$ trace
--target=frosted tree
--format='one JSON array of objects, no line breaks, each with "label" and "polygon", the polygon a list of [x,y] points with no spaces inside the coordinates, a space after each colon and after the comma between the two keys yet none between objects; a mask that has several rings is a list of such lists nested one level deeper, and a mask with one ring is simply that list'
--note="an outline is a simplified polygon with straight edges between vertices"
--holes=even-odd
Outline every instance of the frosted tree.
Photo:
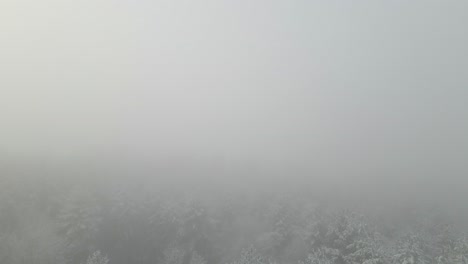
[{"label": "frosted tree", "polygon": [[95,251],[90,255],[85,263],[86,264],[108,264],[109,262],[109,261],[108,257],[104,255],[99,251]]},{"label": "frosted tree", "polygon": [[176,247],[169,247],[164,250],[163,255],[164,256],[163,259],[162,263],[165,264],[182,264],[184,259],[185,251]]},{"label": "frosted tree", "polygon": [[20,228],[11,233],[0,234],[0,263],[16,264],[29,263],[43,264],[58,263],[64,263],[65,261],[64,254],[66,250],[63,239],[57,236],[55,228],[47,219],[40,219],[37,217],[33,218],[29,217],[25,217],[27,223],[22,223]]},{"label": "frosted tree", "polygon": [[348,251],[348,255],[344,256],[344,260],[348,263],[355,264],[381,264],[388,263],[387,257],[385,256],[385,252],[381,249],[379,244],[369,239],[363,240],[358,240],[347,246],[346,250]]},{"label": "frosted tree", "polygon": [[325,248],[321,248],[314,250],[311,254],[310,253],[305,261],[300,261],[299,264],[334,264],[337,258],[338,258],[339,252]]},{"label": "frosted tree", "polygon": [[313,256],[309,256],[309,261],[320,261],[326,263],[327,260],[333,263],[347,263],[351,264],[358,263],[388,263],[388,258],[381,246],[383,237],[371,226],[366,218],[358,214],[346,211],[325,216],[321,216],[313,220],[307,228]]},{"label": "frosted tree", "polygon": [[191,261],[190,259],[190,264],[207,264],[206,260],[195,251],[192,254]]},{"label": "frosted tree", "polygon": [[464,264],[468,263],[468,239],[465,237],[463,237],[458,239],[454,242],[453,247],[449,248],[445,253],[445,254],[437,256],[436,259],[435,263],[440,264]]},{"label": "frosted tree", "polygon": [[76,262],[81,261],[93,250],[92,243],[94,238],[98,231],[99,224],[101,223],[101,209],[95,197],[91,192],[81,188],[77,188],[72,191],[67,200],[66,199],[58,217],[58,221],[61,233],[65,238],[68,249],[68,256],[71,260]]},{"label": "frosted tree", "polygon": [[423,264],[430,263],[431,259],[427,253],[428,249],[429,251],[427,243],[422,234],[409,234],[400,239],[397,245],[396,253],[392,257],[393,263],[398,264]]},{"label": "frosted tree", "polygon": [[257,250],[252,246],[251,246],[247,248],[243,250],[242,250],[240,258],[232,264],[266,264],[269,262],[260,254],[259,254]]}]

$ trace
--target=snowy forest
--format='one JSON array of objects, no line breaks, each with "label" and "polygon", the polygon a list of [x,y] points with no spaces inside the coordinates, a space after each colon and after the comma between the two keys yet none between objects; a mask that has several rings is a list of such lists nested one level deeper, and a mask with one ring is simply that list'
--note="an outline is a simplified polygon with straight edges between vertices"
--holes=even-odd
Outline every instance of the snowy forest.
[{"label": "snowy forest", "polygon": [[384,206],[377,203],[367,202],[357,204],[321,197],[310,191],[294,191],[278,188],[238,188],[230,187],[231,191],[214,193],[190,185],[178,188],[152,181],[133,183],[81,180],[68,181],[58,178],[47,181],[43,178],[3,177],[0,183],[0,263],[17,264],[67,264],[219,264],[269,264],[273,263],[298,264],[429,264],[468,263],[468,239],[465,226],[454,220],[453,214],[441,207],[403,203]]}]

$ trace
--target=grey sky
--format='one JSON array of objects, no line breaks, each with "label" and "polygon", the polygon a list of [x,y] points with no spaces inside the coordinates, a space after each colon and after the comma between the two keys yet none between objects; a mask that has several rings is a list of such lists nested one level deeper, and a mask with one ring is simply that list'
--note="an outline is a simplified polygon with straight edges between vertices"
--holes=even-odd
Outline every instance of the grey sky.
[{"label": "grey sky", "polygon": [[468,152],[468,22],[467,1],[246,1],[158,1],[98,0],[64,1],[2,0],[0,7],[0,150],[7,154],[56,158],[118,152],[157,157],[184,156],[205,159],[219,158],[257,162],[269,166],[284,166],[343,175],[375,174],[384,176],[393,175],[465,175]]}]

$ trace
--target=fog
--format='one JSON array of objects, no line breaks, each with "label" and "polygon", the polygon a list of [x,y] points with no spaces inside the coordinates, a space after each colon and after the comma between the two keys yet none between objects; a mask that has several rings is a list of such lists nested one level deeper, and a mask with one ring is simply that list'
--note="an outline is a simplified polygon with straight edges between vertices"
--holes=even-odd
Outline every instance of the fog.
[{"label": "fog", "polygon": [[[267,203],[285,195],[289,204],[298,205],[296,194],[306,201],[375,214],[400,217],[404,207],[445,211],[450,222],[464,223],[468,214],[466,187],[468,183],[468,18],[468,3],[461,1],[334,1],[274,0],[202,1],[56,0],[2,0],[0,4],[0,181],[11,194],[13,207],[22,208],[21,195],[39,192],[52,199],[68,201],[81,188],[109,198],[117,189],[131,194],[164,192],[172,196],[192,195],[213,210],[213,203],[232,199],[250,209],[260,200]],[[98,249],[109,256],[110,263],[161,263],[162,254],[138,260],[117,255],[106,242],[86,242],[92,247],[80,253],[49,253],[65,257],[53,263],[80,263]],[[209,264],[235,260],[236,249],[215,258],[199,248],[198,252]],[[55,217],[36,208],[31,215],[41,215],[53,235]],[[280,254],[272,257],[277,263],[298,261]],[[6,234],[17,232],[0,221],[0,229]],[[307,262],[311,263],[362,263],[343,258],[338,262]],[[15,264],[14,260],[0,254],[0,262]],[[19,213],[15,220],[28,218],[27,213]],[[258,227],[250,229],[240,224],[239,230],[262,230]],[[13,215],[10,211],[0,211],[0,215]],[[21,225],[14,230],[28,233]],[[314,247],[307,255],[318,254]],[[246,246],[237,240],[239,250]]]}]

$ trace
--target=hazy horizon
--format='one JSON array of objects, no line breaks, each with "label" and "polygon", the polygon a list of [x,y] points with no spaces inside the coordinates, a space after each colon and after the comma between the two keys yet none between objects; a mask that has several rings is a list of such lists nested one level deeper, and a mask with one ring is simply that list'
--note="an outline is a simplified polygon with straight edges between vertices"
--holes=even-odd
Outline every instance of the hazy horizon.
[{"label": "hazy horizon", "polygon": [[341,195],[361,194],[366,197],[420,197],[462,202],[468,182],[468,35],[466,31],[468,2],[460,1],[292,1],[147,1],[105,0],[61,1],[3,0],[0,5],[0,158],[7,168],[12,164],[39,176],[40,166],[61,167],[65,177],[80,177],[76,171],[99,169],[110,174],[158,178],[156,174],[178,167],[180,177],[210,179],[220,184],[255,178],[258,185],[278,179],[294,186],[314,186],[324,192],[342,190]]}]

